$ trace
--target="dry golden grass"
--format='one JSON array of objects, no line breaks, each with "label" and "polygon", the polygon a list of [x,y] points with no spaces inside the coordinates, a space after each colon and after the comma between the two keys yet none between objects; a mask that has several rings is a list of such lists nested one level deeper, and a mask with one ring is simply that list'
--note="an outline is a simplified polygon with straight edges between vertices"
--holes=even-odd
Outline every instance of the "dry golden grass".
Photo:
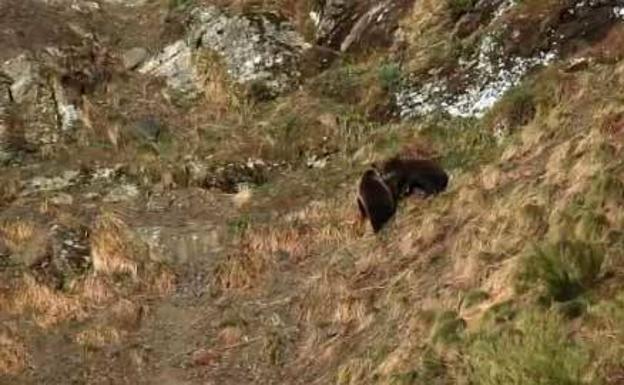
[{"label": "dry golden grass", "polygon": [[[612,135],[619,130],[620,110],[614,99],[599,107],[591,102],[600,92],[611,93],[606,86],[620,82],[579,73],[572,79],[550,78],[557,84],[538,91],[537,100],[553,97],[547,104],[537,104],[535,118],[518,127],[515,137],[493,163],[455,175],[448,192],[429,200],[410,200],[402,204],[388,234],[364,237],[351,226],[357,208],[349,203],[354,192],[344,187],[332,203],[317,202],[281,218],[271,226],[253,226],[243,237],[244,250],[241,257],[230,263],[229,282],[241,277],[239,287],[258,287],[277,273],[272,267],[280,250],[305,271],[294,312],[303,332],[297,346],[297,361],[326,365],[341,363],[332,376],[336,383],[368,383],[376,374],[380,383],[395,383],[398,374],[416,370],[412,358],[424,355],[423,346],[435,340],[435,355],[444,362],[451,384],[461,374],[462,364],[455,349],[444,340],[457,338],[445,329],[448,324],[436,325],[436,317],[425,321],[415,315],[430,311],[442,314],[453,308],[466,321],[469,333],[477,333],[483,325],[484,316],[498,311],[498,306],[510,300],[531,303],[532,294],[517,293],[514,283],[525,261],[523,257],[529,245],[562,234],[590,241],[606,242],[607,229],[620,229],[622,224],[621,203],[617,198],[622,174],[605,173],[622,152]],[[577,218],[570,214],[579,198],[599,201],[605,210],[606,224],[590,216]],[[363,350],[341,351],[341,345],[346,340],[381,349],[386,341],[394,347],[374,362]],[[460,298],[474,291],[481,291],[485,297],[475,305],[462,309]],[[382,155],[367,147],[366,159],[370,160]],[[592,83],[604,85],[603,91],[586,91]],[[606,123],[594,127],[594,121]]]},{"label": "dry golden grass", "polygon": [[244,112],[246,105],[245,99],[236,85],[230,78],[218,55],[205,51],[200,51],[195,55],[194,59],[199,77],[203,86],[203,102],[201,107],[204,114],[209,113],[212,120],[217,121],[223,120],[227,116],[231,116],[234,111]]},{"label": "dry golden grass", "polygon": [[29,356],[26,346],[16,338],[13,338],[6,333],[0,331],[0,375],[16,375],[28,364]]},{"label": "dry golden grass", "polygon": [[371,359],[360,358],[348,360],[345,364],[341,365],[336,376],[336,385],[353,385],[360,384],[366,381],[374,371],[374,364]]},{"label": "dry golden grass", "polygon": [[74,341],[80,345],[91,348],[102,348],[107,346],[120,344],[124,337],[124,333],[118,329],[108,326],[101,326],[99,325],[80,332],[74,337]]},{"label": "dry golden grass", "polygon": [[216,285],[223,289],[236,290],[251,289],[260,285],[263,277],[272,261],[268,260],[266,256],[255,254],[251,254],[246,250],[242,250],[234,254],[229,255],[219,264],[214,273]]},{"label": "dry golden grass", "polygon": [[141,277],[140,287],[146,292],[154,295],[165,296],[171,293],[175,289],[176,281],[176,275],[169,269],[162,266],[156,266],[158,267],[153,267]]},{"label": "dry golden grass", "polygon": [[6,221],[0,225],[0,236],[12,254],[16,255],[27,264],[31,264],[45,256],[48,250],[49,237],[45,229],[32,221],[16,219]]},{"label": "dry golden grass", "polygon": [[[241,235],[240,244],[236,252],[231,254],[218,264],[215,274],[215,278],[218,286],[224,289],[248,289],[258,287],[265,276],[276,262],[278,258],[284,258],[295,264],[302,264],[315,252],[322,249],[318,246],[338,245],[354,231],[343,205],[339,207],[332,205],[333,211],[329,211],[314,204],[289,214],[282,223],[269,226],[261,225],[247,230]],[[349,226],[351,230],[345,232],[345,226]],[[331,219],[335,223],[327,223]]]},{"label": "dry golden grass", "polygon": [[44,285],[39,283],[31,275],[26,275],[15,289],[3,302],[3,306],[9,314],[24,316],[32,315],[34,320],[37,325],[43,328],[48,328],[66,320],[72,319],[81,320],[86,314],[78,297],[76,297],[57,292]]},{"label": "dry golden grass", "polygon": [[146,249],[138,241],[127,225],[117,214],[111,213],[103,213],[97,218],[93,227],[93,231],[90,237],[94,272],[106,274],[126,273],[136,278],[141,265],[145,260]]},{"label": "dry golden grass", "polygon": [[119,329],[128,330],[134,329],[140,324],[145,310],[142,306],[127,299],[120,299],[110,306],[110,310],[108,316],[108,324],[117,326]]},{"label": "dry golden grass", "polygon": [[93,275],[91,274],[83,278],[72,281],[68,291],[74,294],[74,295],[79,296],[85,301],[93,305],[99,305],[107,303],[114,299],[116,295],[114,287],[111,282],[108,281],[105,276],[99,275]]}]

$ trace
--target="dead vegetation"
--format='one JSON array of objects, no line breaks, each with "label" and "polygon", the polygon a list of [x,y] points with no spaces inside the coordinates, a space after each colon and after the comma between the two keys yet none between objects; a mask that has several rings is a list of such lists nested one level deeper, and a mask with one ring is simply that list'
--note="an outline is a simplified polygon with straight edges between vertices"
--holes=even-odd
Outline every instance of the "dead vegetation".
[{"label": "dead vegetation", "polygon": [[127,226],[119,216],[114,213],[104,213],[96,220],[91,237],[91,248],[94,272],[98,273],[107,274],[128,274],[136,279],[139,273],[139,269],[147,257],[145,246],[140,245]]}]

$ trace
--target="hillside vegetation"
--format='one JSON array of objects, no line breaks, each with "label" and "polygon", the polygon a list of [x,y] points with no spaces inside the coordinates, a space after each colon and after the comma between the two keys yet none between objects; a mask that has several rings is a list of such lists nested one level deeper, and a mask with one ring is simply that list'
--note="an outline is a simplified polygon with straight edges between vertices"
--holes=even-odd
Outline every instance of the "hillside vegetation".
[{"label": "hillside vegetation", "polygon": [[[132,72],[110,81],[110,89],[98,89],[86,102],[90,123],[81,128],[73,141],[53,146],[20,149],[19,161],[1,166],[0,179],[0,384],[264,384],[511,385],[624,384],[624,99],[623,24],[619,21],[570,32],[574,27],[562,15],[577,2],[546,0],[509,2],[503,21],[483,14],[471,29],[457,22],[484,2],[419,0],[400,13],[401,44],[360,44],[305,77],[295,90],[268,99],[232,81],[220,60],[207,52],[196,58],[204,88],[198,100],[177,104],[161,92],[162,84]],[[477,50],[482,36],[500,27],[513,32],[498,34],[501,55],[531,55],[545,47],[550,31],[569,35],[557,44],[560,60],[533,69],[480,116],[460,116],[439,109],[408,120],[394,103],[402,90],[430,79],[454,79],[462,70],[462,57]],[[448,190],[437,197],[402,201],[394,219],[377,236],[359,219],[355,196],[358,178],[370,163],[399,153],[438,159],[451,176]],[[234,12],[281,11],[309,41],[313,33],[309,14],[320,2],[284,1],[150,2],[132,12],[146,14],[143,27],[157,25],[155,8],[175,21],[199,3],[216,4]],[[164,124],[156,141],[123,130],[137,114],[153,114]],[[61,175],[68,170],[80,170],[80,175],[58,189],[34,189],[31,180]],[[145,46],[169,43],[172,32],[141,37]],[[137,43],[114,39],[118,31],[101,30],[116,51]],[[149,35],[128,18],[116,25],[135,36]],[[20,109],[14,107],[10,128],[20,127]],[[109,169],[112,182],[94,175]]]}]

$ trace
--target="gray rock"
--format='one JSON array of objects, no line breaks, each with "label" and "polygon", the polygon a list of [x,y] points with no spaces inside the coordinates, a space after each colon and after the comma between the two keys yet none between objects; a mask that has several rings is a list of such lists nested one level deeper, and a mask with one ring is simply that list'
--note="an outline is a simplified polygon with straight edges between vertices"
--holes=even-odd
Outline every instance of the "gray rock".
[{"label": "gray rock", "polygon": [[192,48],[183,40],[179,40],[166,47],[154,57],[148,60],[138,67],[138,72],[154,76],[166,78],[167,86],[185,99],[192,99],[196,97],[200,94],[200,90],[199,86],[200,80],[192,61]]},{"label": "gray rock", "polygon": [[38,176],[24,182],[22,195],[30,195],[34,193],[48,191],[55,191],[62,190],[75,185],[80,181],[80,172],[75,170],[67,170],[57,176],[49,177]]},{"label": "gray rock", "polygon": [[222,235],[219,231],[217,226],[209,223],[186,223],[173,226],[154,226],[138,227],[137,232],[142,240],[149,245],[150,257],[153,261],[169,263],[170,264],[181,264],[198,260],[205,259],[210,256],[221,251],[223,247],[222,242]]},{"label": "gray rock", "polygon": [[386,0],[382,1],[368,0],[325,0],[321,5],[318,10],[311,15],[315,23],[316,31],[316,39],[318,44],[345,52],[350,50],[357,46],[366,47],[381,45],[389,46],[393,43],[394,33],[398,26],[398,21],[413,2],[409,0]]},{"label": "gray rock", "polygon": [[[20,114],[19,118],[23,128],[19,134],[19,142],[31,149],[42,151],[47,147],[75,137],[75,133],[86,124],[83,113],[75,100],[70,102],[70,93],[64,87],[58,77],[48,75],[44,68],[53,68],[55,61],[60,61],[63,55],[60,51],[53,48],[48,48],[39,55],[22,54],[1,64],[0,73],[5,81],[0,81],[0,114],[5,116],[0,118],[0,137],[6,136],[8,130],[7,125],[6,112],[12,105],[19,107]],[[8,103],[7,94],[1,83],[8,83]],[[45,66],[41,60],[50,61]]]},{"label": "gray rock", "polygon": [[37,81],[39,76],[39,70],[38,66],[32,57],[26,54],[22,54],[3,63],[0,67],[0,72],[5,74],[11,81],[10,88],[11,95],[14,102],[19,103],[33,98]]},{"label": "gray rock", "polygon": [[123,184],[114,188],[103,198],[103,201],[107,203],[112,203],[129,202],[135,200],[139,196],[140,192],[137,186],[132,184]]},{"label": "gray rock", "polygon": [[123,65],[126,70],[133,70],[136,68],[146,60],[148,56],[148,51],[144,48],[140,47],[136,47],[128,50],[123,53],[122,57]]},{"label": "gray rock", "polygon": [[70,135],[79,129],[84,123],[84,118],[81,110],[74,104],[70,103],[65,91],[61,84],[59,79],[55,77],[52,79],[51,84],[52,90],[54,94],[54,100],[59,120],[61,133],[68,134]]},{"label": "gray rock", "polygon": [[[41,75],[41,69],[37,61],[30,55],[23,54],[2,64],[0,70],[10,81],[9,89],[11,102],[22,106],[20,119],[24,122],[23,140],[26,144],[36,148],[57,143],[61,135],[59,128],[71,126],[77,118],[78,113],[67,104],[61,90],[53,85],[48,85]],[[56,118],[60,117],[61,122]]]},{"label": "gray rock", "polygon": [[271,14],[258,14],[230,15],[216,7],[201,7],[193,10],[191,14],[191,30],[190,37],[195,44],[215,52],[224,60],[231,77],[243,85],[254,82],[261,84],[275,94],[292,90],[297,84],[297,79],[300,75],[300,68],[302,53],[311,47],[303,38],[289,23]]},{"label": "gray rock", "polygon": [[74,201],[72,195],[65,193],[59,193],[55,195],[50,199],[51,203],[58,206],[66,205],[67,206],[72,205]]},{"label": "gray rock", "polygon": [[492,19],[489,26],[493,31],[482,36],[477,50],[471,56],[460,58],[455,72],[451,78],[436,78],[435,73],[431,78],[407,87],[398,90],[395,96],[400,116],[405,119],[416,118],[440,110],[453,116],[466,117],[481,117],[509,90],[520,83],[526,74],[532,69],[538,66],[550,64],[558,58],[559,54],[556,49],[539,52],[531,57],[525,57],[514,55],[503,55],[503,49],[499,38],[500,28],[497,22],[499,18],[511,10],[516,4],[510,1],[498,1],[496,9],[489,9]]},{"label": "gray rock", "polygon": [[42,85],[37,87],[37,90],[28,101],[23,101],[24,108],[21,117],[24,121],[24,125],[25,129],[23,134],[25,142],[37,148],[58,143],[60,139],[60,133],[58,129],[58,125],[56,104],[53,91],[49,88]]},{"label": "gray rock", "polygon": [[176,42],[166,47],[159,53],[139,66],[138,71],[142,73],[165,78],[169,87],[185,99],[193,98],[201,94],[202,84],[193,56],[200,53],[197,49],[205,49],[217,54],[223,61],[230,77],[239,84],[246,85],[265,90],[270,96],[296,89],[301,72],[302,57],[304,52],[311,47],[287,22],[269,14],[255,14],[231,15],[213,6],[195,8],[191,13],[187,38]]},{"label": "gray rock", "polygon": [[209,170],[205,162],[200,161],[192,159],[188,159],[185,163],[185,172],[187,176],[189,185],[201,185],[205,180],[209,174]]}]

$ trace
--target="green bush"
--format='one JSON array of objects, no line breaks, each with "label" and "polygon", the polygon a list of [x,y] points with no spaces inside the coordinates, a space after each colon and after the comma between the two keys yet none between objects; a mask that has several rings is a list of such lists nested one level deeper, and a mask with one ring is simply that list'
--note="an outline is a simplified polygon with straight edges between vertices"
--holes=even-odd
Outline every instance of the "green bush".
[{"label": "green bush", "polygon": [[383,89],[387,91],[393,91],[397,89],[400,85],[402,78],[401,70],[397,64],[393,63],[388,63],[383,65],[379,68],[378,77],[379,81]]}]

